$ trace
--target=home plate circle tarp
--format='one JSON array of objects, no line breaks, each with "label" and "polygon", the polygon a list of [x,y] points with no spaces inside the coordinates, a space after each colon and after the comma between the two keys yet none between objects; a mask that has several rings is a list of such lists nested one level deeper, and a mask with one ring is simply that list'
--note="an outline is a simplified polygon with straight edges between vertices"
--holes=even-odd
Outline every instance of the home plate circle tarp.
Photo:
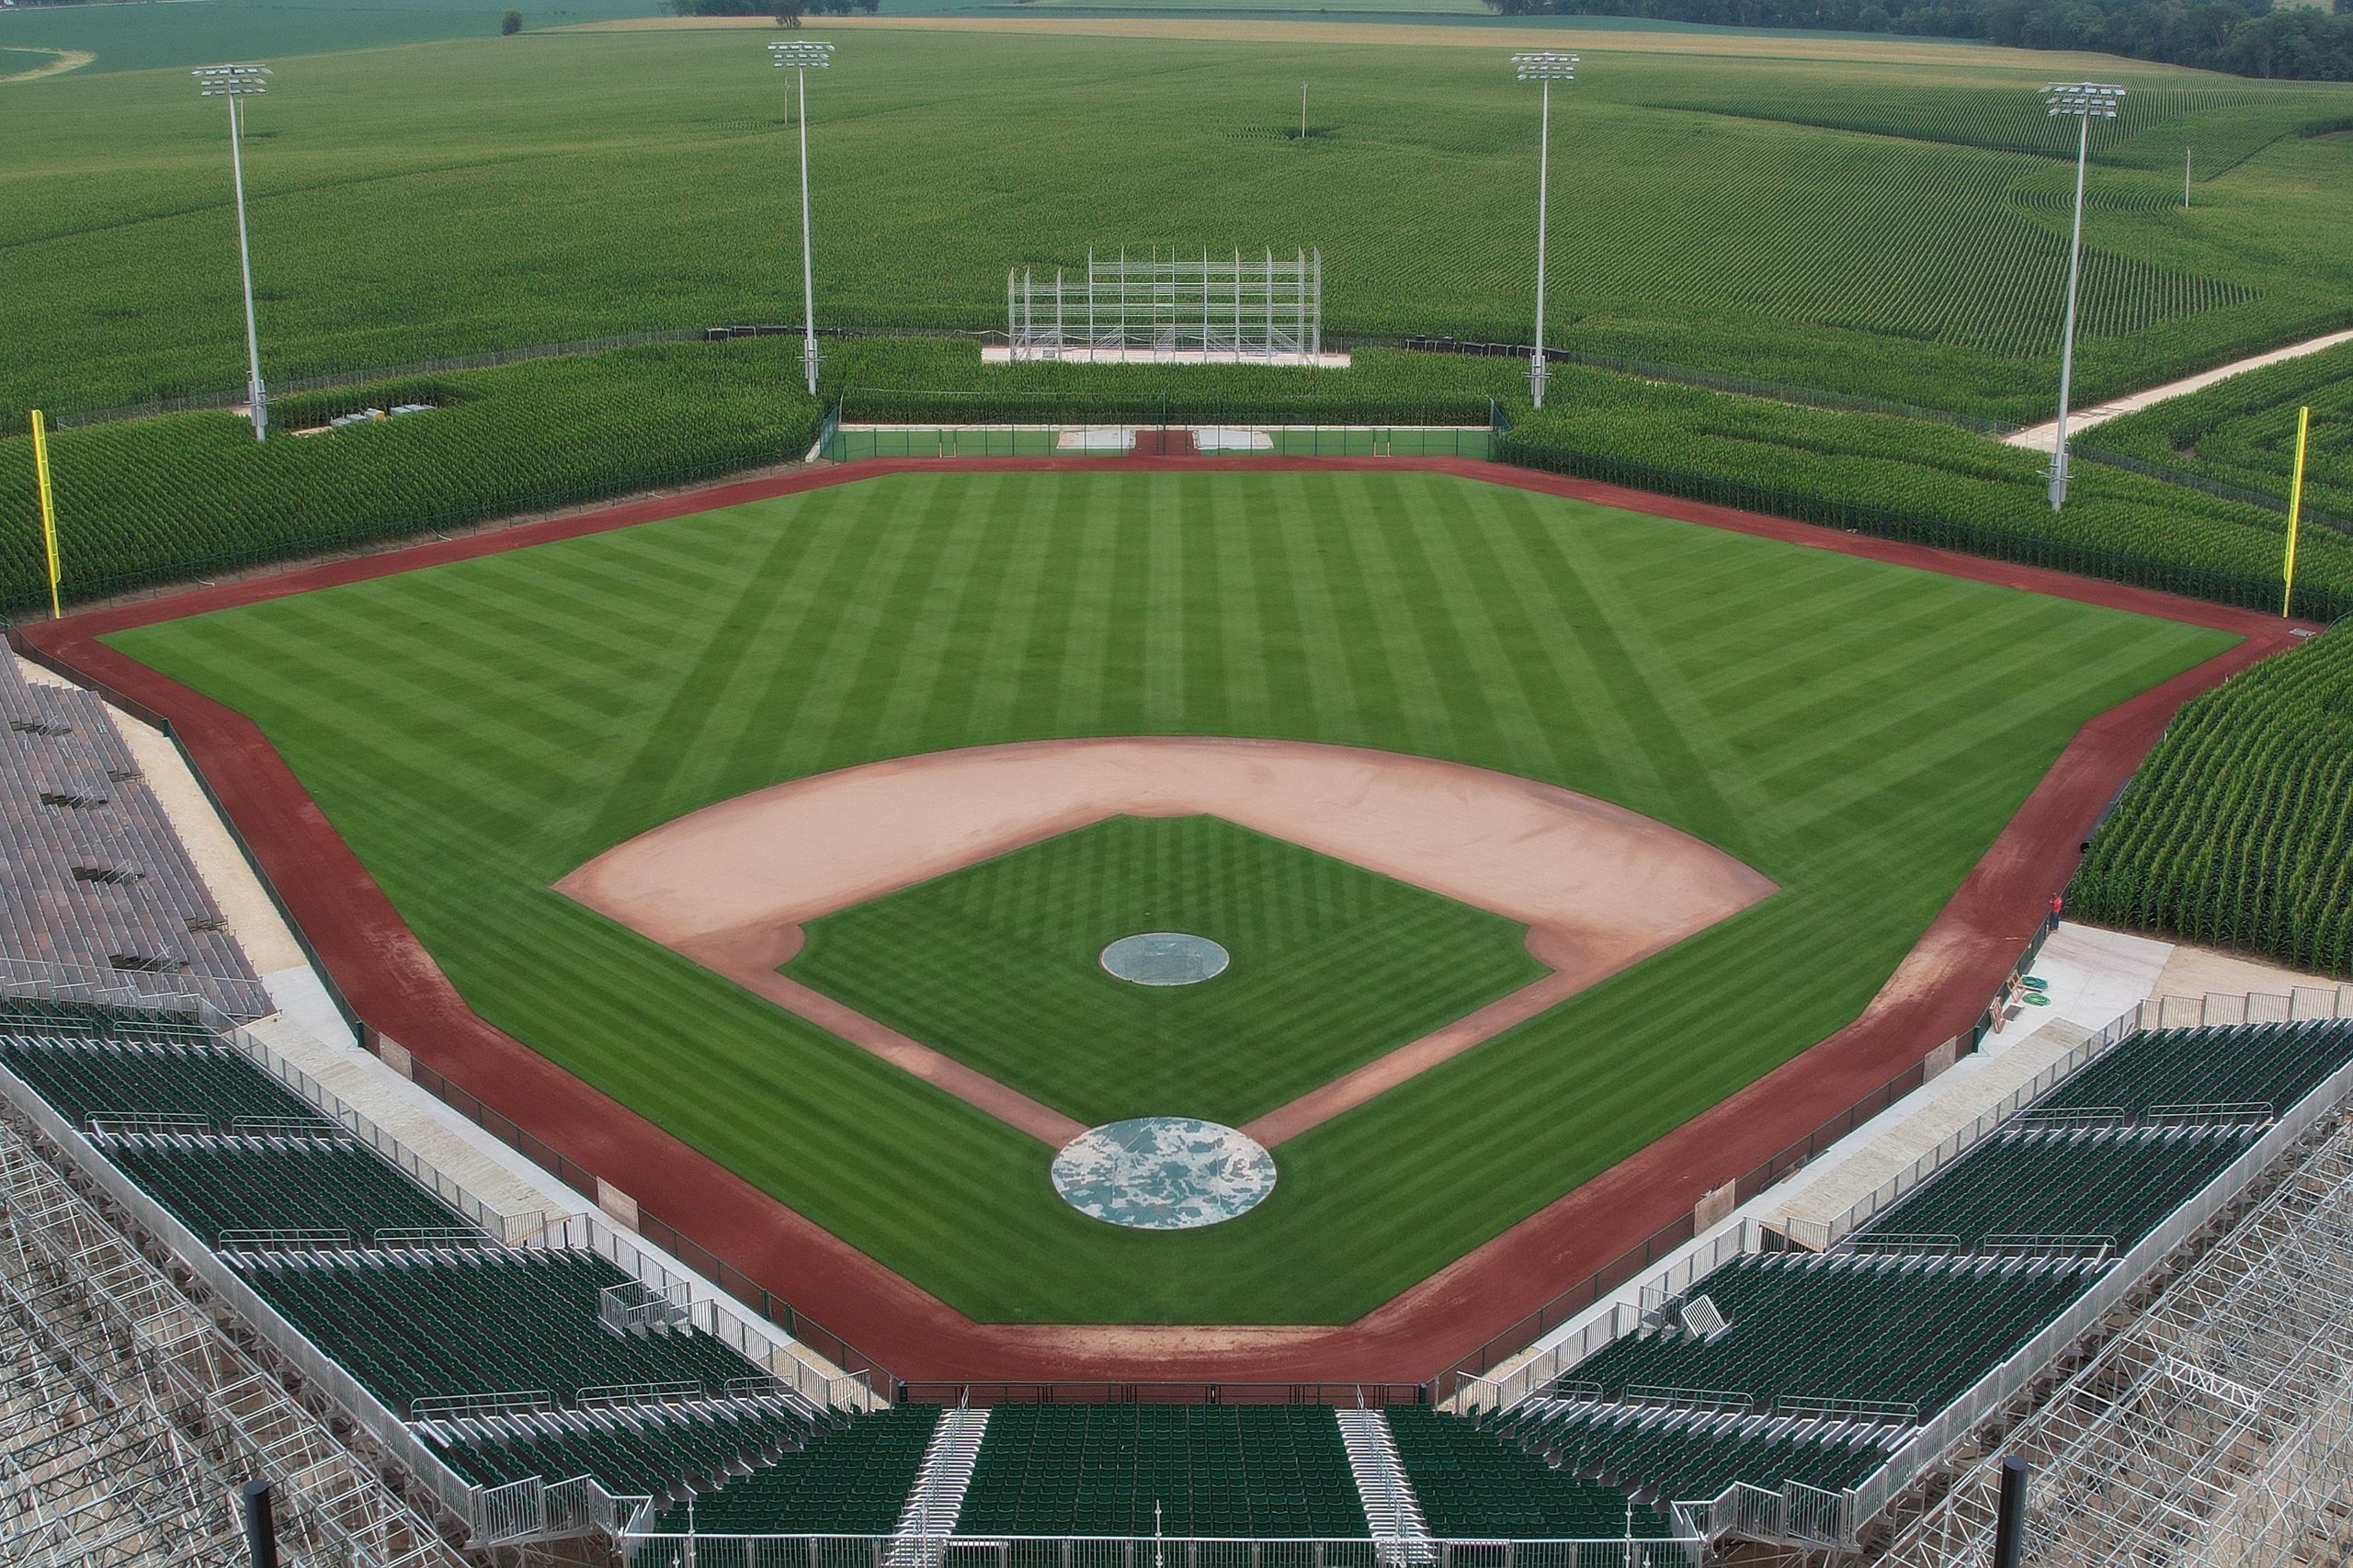
[{"label": "home plate circle tarp", "polygon": [[1123,937],[1106,947],[1099,957],[1102,967],[1116,977],[1143,985],[1170,986],[1190,984],[1211,979],[1227,969],[1230,956],[1222,945],[1207,937],[1187,933],[1155,932]]},{"label": "home plate circle tarp", "polygon": [[1258,1142],[1231,1127],[1190,1118],[1159,1117],[1122,1120],[1092,1129],[1068,1142],[1052,1161],[1052,1179],[1062,1198],[1082,1212],[1114,1224],[1148,1231],[1190,1229],[1223,1222],[1253,1209],[1272,1190],[1278,1176],[1271,1155]]}]

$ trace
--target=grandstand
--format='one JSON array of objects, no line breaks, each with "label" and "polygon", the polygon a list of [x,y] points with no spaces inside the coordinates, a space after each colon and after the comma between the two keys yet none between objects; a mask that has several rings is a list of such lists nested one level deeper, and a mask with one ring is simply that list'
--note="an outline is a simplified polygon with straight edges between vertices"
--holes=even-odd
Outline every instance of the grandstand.
[{"label": "grandstand", "polygon": [[496,1217],[359,1133],[347,1107],[279,1074],[257,1041],[188,1013],[21,1001],[0,1003],[0,1089],[51,1145],[176,1252],[204,1260],[224,1302],[335,1383],[338,1401],[478,1547],[587,1531],[636,1541],[633,1562],[728,1561],[729,1541],[829,1540],[895,1562],[926,1540],[1358,1542],[1419,1554],[1466,1540],[1582,1540],[1627,1562],[1688,1560],[1711,1535],[1853,1548],[1865,1523],[1984,1415],[1983,1393],[2051,1360],[2193,1231],[2296,1143],[2353,1082],[2353,1022],[2115,1030],[2084,1047],[2043,1092],[1816,1252],[1744,1223],[1653,1284],[1518,1399],[1469,1400],[1460,1414],[1425,1406],[1046,1404],[966,1411],[813,1397],[634,1247],[588,1221],[550,1226],[513,1245]]},{"label": "grandstand", "polygon": [[52,979],[51,990],[68,981],[154,996],[198,994],[233,1017],[251,1018],[272,1011],[267,994],[143,778],[141,769],[97,698],[78,689],[27,682],[12,656],[0,661],[0,960]]},{"label": "grandstand", "polygon": [[2081,1047],[2017,1113],[1894,1184],[1901,1196],[1866,1198],[1828,1251],[1804,1251],[1759,1228],[1744,1227],[1643,1291],[1642,1311],[1612,1310],[1509,1385],[1478,1382],[1472,1400],[1483,1425],[1563,1469],[1647,1500],[1677,1499],[1703,1507],[1710,1530],[1851,1550],[1902,1488],[1921,1475],[2324,1120],[2353,1090],[2353,1022],[2339,1017],[2170,1029],[2144,1006]]}]

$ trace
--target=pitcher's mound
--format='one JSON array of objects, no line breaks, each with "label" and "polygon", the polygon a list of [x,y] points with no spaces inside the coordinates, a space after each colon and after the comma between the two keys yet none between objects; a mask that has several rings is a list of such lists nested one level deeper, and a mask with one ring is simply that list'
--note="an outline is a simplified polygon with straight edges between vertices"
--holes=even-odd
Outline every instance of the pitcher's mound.
[{"label": "pitcher's mound", "polygon": [[1190,1118],[1161,1117],[1122,1120],[1093,1129],[1066,1143],[1053,1160],[1051,1173],[1058,1194],[1078,1210],[1113,1224],[1145,1230],[1191,1229],[1223,1222],[1253,1209],[1272,1190],[1278,1176],[1270,1153],[1255,1141],[1231,1127]]}]

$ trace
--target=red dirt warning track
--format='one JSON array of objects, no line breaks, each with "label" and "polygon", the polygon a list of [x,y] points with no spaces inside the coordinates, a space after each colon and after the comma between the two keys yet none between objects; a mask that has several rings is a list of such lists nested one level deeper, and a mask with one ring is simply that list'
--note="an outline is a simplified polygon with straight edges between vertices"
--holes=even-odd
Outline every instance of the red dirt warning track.
[{"label": "red dirt warning track", "polygon": [[[1425,1381],[1689,1211],[1699,1196],[1773,1159],[1972,1025],[2073,869],[2077,843],[2184,702],[2290,643],[2294,623],[2157,593],[1472,460],[1161,458],[878,460],[731,484],[84,614],[23,631],[33,648],[86,683],[167,718],[337,984],[369,1026],[806,1315],[904,1381],[933,1382],[1404,1383]],[[431,565],[881,475],[915,472],[1052,472],[1105,468],[1128,472],[1425,471],[1479,480],[2200,625],[2242,635],[2241,645],[2086,722],[1859,1020],[1349,1325],[1304,1328],[978,1324],[483,1020],[470,1009],[252,722],[97,641],[107,632]]]}]

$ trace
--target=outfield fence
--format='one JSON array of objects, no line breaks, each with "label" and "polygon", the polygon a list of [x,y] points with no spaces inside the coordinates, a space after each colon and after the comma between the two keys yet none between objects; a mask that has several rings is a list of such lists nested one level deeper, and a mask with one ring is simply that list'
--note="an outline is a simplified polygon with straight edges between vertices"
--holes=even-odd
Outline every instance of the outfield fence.
[{"label": "outfield fence", "polygon": [[[2284,517],[2290,512],[2290,500],[2283,494],[2258,491],[2176,467],[2074,441],[2069,448],[2071,457],[2197,490],[2222,499],[2254,506]],[[2353,535],[2353,520],[2306,504],[2301,507],[2301,521]]]},{"label": "outfield fence", "polygon": [[[490,497],[443,511],[159,563],[130,572],[66,579],[59,590],[68,605],[165,596],[200,582],[347,557],[370,554],[432,538],[446,538],[626,496],[691,489],[734,478],[761,468],[797,463],[806,459],[822,416],[812,408],[786,423],[767,445],[725,460],[564,487]],[[46,586],[0,597],[0,618],[47,610]]]},{"label": "outfield fence", "polygon": [[[1978,525],[1838,500],[1832,497],[1597,453],[1575,451],[1507,435],[1498,442],[1497,459],[1516,465],[1839,529],[2133,585],[2242,608],[2278,612],[2282,586],[2275,576],[2244,576],[2057,540],[2010,534]],[[2294,614],[2328,622],[2353,612],[2353,594],[2299,583],[2292,606]]]},{"label": "outfield fence", "polygon": [[844,423],[835,425],[818,443],[817,455],[837,462],[879,458],[1114,457],[1198,454],[1217,457],[1458,457],[1486,460],[1494,445],[1488,425],[1442,426],[1403,424],[1351,425],[1193,423],[1180,417],[1168,421],[947,424]]}]

